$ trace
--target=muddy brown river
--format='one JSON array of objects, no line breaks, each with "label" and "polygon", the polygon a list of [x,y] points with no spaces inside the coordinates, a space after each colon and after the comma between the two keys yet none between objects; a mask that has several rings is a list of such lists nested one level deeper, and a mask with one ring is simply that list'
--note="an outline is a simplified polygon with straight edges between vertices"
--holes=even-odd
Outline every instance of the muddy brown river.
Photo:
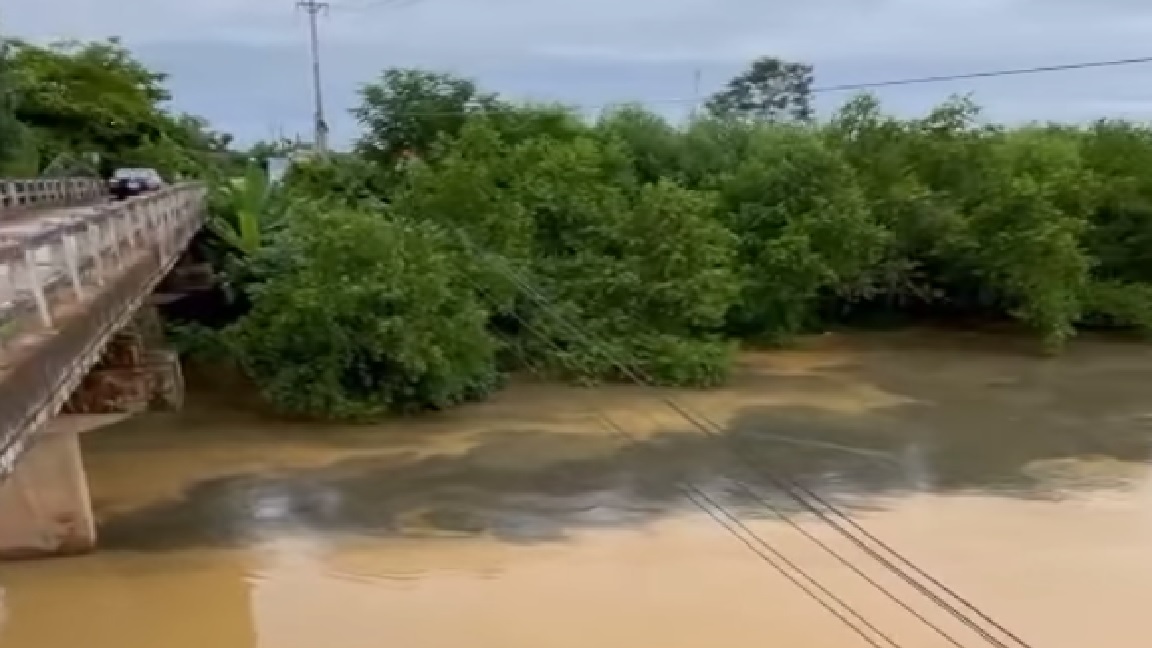
[{"label": "muddy brown river", "polygon": [[[254,415],[219,395],[193,397],[184,413],[145,416],[85,437],[85,458],[100,523],[102,551],[82,558],[0,565],[0,645],[4,648],[596,648],[843,647],[868,646],[682,496],[678,484],[688,481],[741,517],[748,527],[902,646],[922,648],[951,645],[754,500],[739,485],[750,484],[798,526],[842,554],[912,607],[970,647],[984,644],[777,491],[762,475],[749,475],[744,460],[794,476],[1038,648],[1147,648],[1152,642],[1147,610],[1152,594],[1152,346],[1098,339],[1079,342],[1060,358],[1041,359],[1006,338],[933,332],[814,337],[793,350],[745,355],[731,386],[716,391],[677,393],[675,397],[723,427],[724,441],[709,439],[687,425],[644,389],[616,386],[589,391],[519,380],[491,400],[440,414],[368,427],[276,423]],[[593,405],[634,438],[626,441],[597,420]]]}]

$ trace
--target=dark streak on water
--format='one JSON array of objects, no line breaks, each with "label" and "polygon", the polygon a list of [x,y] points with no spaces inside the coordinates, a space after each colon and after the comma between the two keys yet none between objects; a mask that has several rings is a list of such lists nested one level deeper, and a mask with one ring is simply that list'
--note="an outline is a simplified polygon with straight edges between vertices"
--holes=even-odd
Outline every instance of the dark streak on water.
[{"label": "dark streak on water", "polygon": [[[605,431],[585,435],[546,429],[499,429],[499,422],[487,427],[464,452],[432,455],[392,448],[385,437],[377,441],[381,454],[343,458],[324,465],[228,475],[195,481],[175,501],[162,501],[104,518],[101,535],[106,549],[157,550],[243,544],[261,537],[295,531],[385,536],[425,532],[482,533],[517,542],[557,539],[573,526],[626,525],[682,511],[685,505],[677,484],[684,481],[723,491],[750,516],[759,513],[734,481],[768,490],[781,507],[792,508],[792,500],[775,491],[766,475],[791,477],[848,507],[882,508],[884,500],[912,491],[943,493],[974,490],[1006,497],[1055,497],[1051,485],[1026,469],[1039,461],[1100,456],[1124,462],[1145,462],[1150,456],[1152,353],[1137,347],[1147,366],[1128,361],[1122,350],[1104,345],[1114,356],[1098,370],[1067,360],[1041,360],[1009,356],[955,359],[950,349],[919,349],[902,357],[881,349],[860,365],[811,375],[759,377],[766,392],[783,387],[819,395],[837,388],[829,376],[854,382],[868,380],[880,390],[909,397],[909,402],[870,413],[836,413],[820,407],[746,405],[726,424],[727,447],[693,429],[672,430],[622,447]],[[127,450],[111,434],[90,443],[92,452]],[[974,383],[969,375],[986,363],[1005,367]],[[777,441],[779,435],[818,443],[810,447]],[[362,450],[362,434],[347,439],[347,450]],[[313,434],[333,434],[330,444],[340,448],[340,434],[317,429]],[[1097,481],[1065,483],[1067,487],[1096,487]],[[760,470],[732,458],[732,448]],[[934,360],[955,362],[954,375]],[[957,384],[943,391],[934,377]],[[525,402],[525,419],[540,410]],[[153,434],[144,423],[131,432]],[[639,397],[638,407],[655,407]],[[418,514],[414,529],[404,524]]]}]

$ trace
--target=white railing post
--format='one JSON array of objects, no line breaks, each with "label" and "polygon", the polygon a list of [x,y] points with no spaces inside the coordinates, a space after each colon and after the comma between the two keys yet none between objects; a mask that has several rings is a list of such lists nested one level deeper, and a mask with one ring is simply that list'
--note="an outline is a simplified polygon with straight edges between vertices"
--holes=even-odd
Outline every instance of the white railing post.
[{"label": "white railing post", "polygon": [[[17,262],[18,257],[13,254],[17,251],[11,245],[0,247],[0,272],[2,272],[2,276],[0,276],[0,296],[4,296],[12,302],[16,302],[18,292],[16,278],[16,272],[18,271]],[[0,305],[4,305],[1,301]]]},{"label": "white railing post", "polygon": [[167,202],[164,212],[164,224],[163,235],[167,240],[170,247],[174,248],[178,245],[177,238],[177,228],[179,224],[177,208],[177,196],[172,196]]},{"label": "white railing post", "polygon": [[88,246],[91,248],[94,265],[95,283],[98,287],[104,285],[105,281],[105,269],[103,228],[99,220],[88,222],[86,232],[87,232]]},{"label": "white railing post", "polygon": [[52,316],[38,268],[35,250],[30,247],[24,247],[24,271],[28,288],[32,295],[42,324],[45,328],[51,328],[53,324]]},{"label": "white railing post", "polygon": [[184,200],[184,196],[174,196],[169,206],[169,225],[168,234],[174,246],[178,245],[182,235],[185,220],[183,206]]},{"label": "white railing post", "polygon": [[[6,295],[14,302],[16,298],[16,286],[14,275],[15,268],[10,256],[0,249],[0,288],[0,295]],[[7,361],[4,353],[8,348],[8,340],[15,327],[15,322],[4,319],[0,313],[0,368],[7,367]],[[0,306],[5,305],[0,302]]]},{"label": "white railing post", "polygon": [[85,295],[82,279],[82,261],[76,235],[71,231],[65,230],[62,236],[62,244],[65,264],[72,286],[74,294],[78,301],[83,300]]},{"label": "white railing post", "polygon": [[140,200],[134,205],[133,214],[133,219],[139,247],[144,248],[148,245],[147,237],[146,218],[148,207],[152,199],[150,196]]},{"label": "white railing post", "polygon": [[180,195],[171,195],[168,200],[165,209],[165,235],[169,241],[169,245],[174,249],[179,245],[179,232],[180,222],[179,213]]},{"label": "white railing post", "polygon": [[131,199],[126,203],[125,212],[125,218],[128,228],[128,233],[129,249],[133,249],[140,246],[139,235],[139,221],[140,205],[137,199]]},{"label": "white railing post", "polygon": [[147,244],[144,229],[143,220],[149,198],[144,198],[130,202],[129,215],[133,233],[133,247],[143,247]]},{"label": "white railing post", "polygon": [[123,266],[123,253],[120,244],[120,232],[122,227],[119,221],[118,213],[114,211],[107,217],[108,230],[110,245],[113,255],[113,269],[118,270]]},{"label": "white railing post", "polygon": [[158,254],[161,264],[167,261],[171,244],[166,235],[166,206],[168,202],[168,197],[164,197],[151,213],[152,235],[155,240],[158,247]]},{"label": "white railing post", "polygon": [[120,204],[116,211],[116,218],[118,225],[118,231],[122,233],[124,239],[125,245],[124,249],[130,252],[135,245],[134,240],[134,231],[133,214],[134,208],[133,199],[129,198]]},{"label": "white railing post", "polygon": [[5,295],[14,300],[16,296],[17,291],[14,273],[16,269],[14,264],[7,258],[0,257],[0,270],[3,270],[0,274],[0,295]]}]

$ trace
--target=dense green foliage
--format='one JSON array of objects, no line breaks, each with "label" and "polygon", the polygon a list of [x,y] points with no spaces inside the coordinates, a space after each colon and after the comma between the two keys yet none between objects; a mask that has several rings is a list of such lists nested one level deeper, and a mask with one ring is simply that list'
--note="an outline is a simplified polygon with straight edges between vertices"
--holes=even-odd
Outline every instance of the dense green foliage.
[{"label": "dense green foliage", "polygon": [[677,124],[637,106],[616,107],[591,122],[562,106],[515,104],[454,75],[416,70],[388,70],[363,88],[355,115],[363,130],[354,152],[295,163],[283,185],[269,186],[261,163],[297,148],[284,139],[237,153],[201,119],[168,111],[164,75],[146,68],[115,40],[43,46],[0,40],[0,173],[65,171],[98,158],[100,166],[154,166],[166,174],[214,177],[209,233],[201,250],[227,280],[222,331],[182,326],[187,340],[238,361],[277,409],[299,415],[358,419],[446,406],[483,395],[498,385],[502,372],[526,365],[577,381],[630,380],[703,387],[723,382],[738,343],[784,342],[799,333],[874,321],[1014,322],[1033,333],[1042,347],[1055,352],[1084,326],[1152,330],[1152,127],[1128,122],[1004,127],[985,123],[971,101],[953,98],[919,119],[888,116],[872,96],[854,97],[824,121],[812,114],[812,67],[771,58],[759,58],[707,102],[707,115]]},{"label": "dense green foliage", "polygon": [[157,168],[164,176],[200,175],[230,158],[226,152],[231,137],[210,131],[204,121],[194,116],[170,113],[165,106],[170,97],[164,86],[165,75],[149,70],[116,40],[83,43],[66,42],[43,46],[15,40],[0,40],[0,173],[32,175],[42,172],[69,173],[83,168],[106,173],[116,166],[143,166]]},{"label": "dense green foliage", "polygon": [[486,329],[488,313],[465,273],[467,268],[442,231],[429,224],[382,218],[369,212],[335,208],[299,211],[291,227],[278,234],[255,261],[274,269],[257,289],[253,308],[230,333],[246,367],[266,396],[283,410],[297,414],[359,418],[424,407],[443,407],[489,390],[496,381],[494,358],[497,345]]},{"label": "dense green foliage", "polygon": [[983,123],[974,104],[953,98],[922,118],[891,117],[872,96],[855,97],[823,123],[810,119],[810,68],[763,58],[713,98],[708,116],[678,125],[637,107],[618,107],[590,123],[557,106],[514,106],[452,75],[393,69],[365,88],[357,115],[365,129],[356,154],[297,165],[281,189],[250,185],[265,200],[252,202],[236,189],[217,206],[238,229],[220,233],[235,261],[233,274],[251,308],[220,336],[276,406],[291,413],[358,418],[446,405],[482,395],[497,384],[499,372],[525,364],[580,381],[639,379],[661,384],[707,386],[723,381],[739,342],[781,342],[797,334],[867,321],[1003,321],[1033,331],[1041,347],[1055,352],[1084,325],[1152,330],[1152,192],[1152,128],[1132,123],[1102,122],[1088,126],[1030,125],[1010,128]]}]

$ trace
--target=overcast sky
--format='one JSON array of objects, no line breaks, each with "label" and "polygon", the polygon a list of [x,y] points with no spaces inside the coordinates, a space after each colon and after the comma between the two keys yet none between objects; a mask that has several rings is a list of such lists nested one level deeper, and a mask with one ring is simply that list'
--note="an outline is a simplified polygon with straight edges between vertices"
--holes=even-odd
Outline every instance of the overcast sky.
[{"label": "overcast sky", "polygon": [[[814,63],[819,85],[1152,55],[1152,0],[647,0],[415,0],[332,0],[332,10],[321,22],[326,101],[336,143],[347,143],[357,128],[348,114],[359,86],[387,66],[418,66],[448,70],[477,78],[485,87],[511,95],[595,105],[624,100],[646,101],[672,115],[684,107],[666,99],[692,97],[694,70],[700,69],[704,92],[715,89],[756,55],[773,55]],[[308,133],[311,113],[306,21],[289,0],[0,0],[0,32],[33,39],[122,37],[147,63],[170,74],[177,108],[202,115],[245,142],[268,137],[276,131]],[[952,93],[972,92],[991,118],[1006,120],[1080,120],[1104,116],[1146,119],[1152,115],[1152,65],[888,89],[877,92],[894,113],[918,113]],[[845,97],[822,95],[819,107],[826,112]]]}]

